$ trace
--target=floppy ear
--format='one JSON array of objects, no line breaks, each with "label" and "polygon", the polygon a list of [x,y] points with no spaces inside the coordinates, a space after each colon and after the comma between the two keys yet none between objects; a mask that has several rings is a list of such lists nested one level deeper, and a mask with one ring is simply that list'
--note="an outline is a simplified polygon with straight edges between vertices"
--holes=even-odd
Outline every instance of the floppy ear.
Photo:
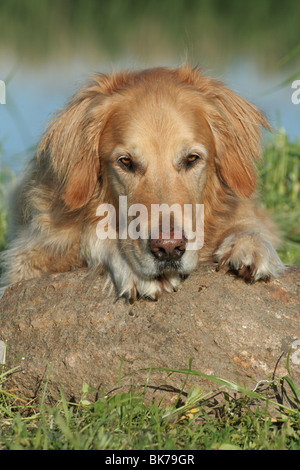
[{"label": "floppy ear", "polygon": [[[187,82],[195,86],[205,99],[206,118],[210,126],[215,138],[216,152],[216,164],[219,177],[234,192],[238,195],[244,197],[250,197],[256,186],[257,181],[255,161],[261,158],[261,136],[262,126],[270,130],[272,129],[260,111],[253,105],[246,100],[227,88],[220,82],[204,75],[197,69],[189,69]],[[184,72],[187,73],[187,67]]]},{"label": "floppy ear", "polygon": [[51,167],[58,181],[62,197],[65,202],[72,210],[77,209],[85,205],[93,195],[98,179],[100,167],[99,153],[98,149],[101,130],[105,117],[105,108],[103,104],[105,97],[105,87],[100,79],[94,82],[78,91],[68,105],[61,111],[50,125],[40,145],[38,154],[40,158],[48,158]]},{"label": "floppy ear", "polygon": [[257,180],[255,161],[261,158],[261,135],[262,127],[270,129],[270,125],[258,109],[253,105],[230,90],[222,87],[215,98],[215,105],[219,116],[211,124],[212,130],[215,136],[216,148],[216,164],[221,179],[239,196],[246,197],[250,197],[256,186]]}]

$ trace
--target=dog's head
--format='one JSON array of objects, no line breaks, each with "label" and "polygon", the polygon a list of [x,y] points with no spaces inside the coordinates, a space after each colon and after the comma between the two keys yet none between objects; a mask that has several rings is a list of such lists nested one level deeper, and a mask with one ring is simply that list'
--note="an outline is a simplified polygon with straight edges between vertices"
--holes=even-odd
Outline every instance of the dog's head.
[{"label": "dog's head", "polygon": [[[93,81],[77,93],[69,104],[55,119],[45,135],[40,148],[40,154],[49,159],[58,184],[62,200],[69,210],[79,210],[96,204],[109,203],[115,207],[118,237],[124,254],[135,271],[145,277],[157,277],[170,269],[185,274],[195,268],[197,259],[188,248],[189,232],[183,223],[179,223],[173,207],[184,215],[184,205],[195,208],[197,204],[212,204],[219,188],[243,198],[250,197],[256,185],[255,160],[260,157],[260,138],[262,126],[268,127],[268,123],[255,107],[216,81],[189,67],[184,67],[177,69],[155,69],[138,72],[107,75],[95,75]],[[126,197],[126,207],[129,212],[126,224],[135,229],[135,234],[145,230],[144,237],[120,236],[120,196]],[[154,222],[152,210],[153,206],[162,204],[171,209],[170,226],[166,236],[162,213]],[[192,221],[195,229],[195,209],[192,214]],[[209,196],[205,190],[209,181],[210,189]]]}]

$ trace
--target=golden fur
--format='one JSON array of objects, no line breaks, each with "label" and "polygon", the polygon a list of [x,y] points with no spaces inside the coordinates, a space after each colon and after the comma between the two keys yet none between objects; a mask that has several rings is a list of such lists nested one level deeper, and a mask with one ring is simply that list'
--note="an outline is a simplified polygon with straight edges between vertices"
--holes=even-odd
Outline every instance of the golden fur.
[{"label": "golden fur", "polygon": [[[272,224],[258,207],[254,193],[256,185],[255,161],[261,158],[261,128],[270,126],[257,108],[215,80],[204,75],[197,69],[186,66],[176,69],[159,68],[142,71],[106,75],[97,73],[88,85],[79,90],[65,108],[60,111],[47,130],[14,199],[15,237],[3,256],[4,273],[3,280],[4,285],[48,273],[63,272],[82,266],[93,268],[104,267],[119,294],[134,299],[138,296],[157,298],[163,290],[171,291],[177,287],[182,277],[195,269],[199,259],[217,261],[220,266],[227,265],[243,277],[257,280],[279,275],[283,266],[273,246],[277,241]],[[161,264],[149,248],[149,240],[98,240],[96,229],[99,218],[96,214],[99,203],[111,203],[118,209],[118,195],[126,195],[130,204],[138,203],[150,208],[150,204],[205,204],[205,243],[200,252],[186,251],[178,262]],[[187,166],[187,155],[204,148],[195,165]],[[135,166],[129,172],[122,160],[123,155]]]}]

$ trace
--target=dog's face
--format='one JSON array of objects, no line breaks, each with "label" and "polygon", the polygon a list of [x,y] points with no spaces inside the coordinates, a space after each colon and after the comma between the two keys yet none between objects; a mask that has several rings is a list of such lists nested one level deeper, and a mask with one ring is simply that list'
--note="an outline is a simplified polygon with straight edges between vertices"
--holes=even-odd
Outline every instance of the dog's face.
[{"label": "dog's face", "polygon": [[[188,248],[189,236],[183,220],[184,210],[187,205],[193,209],[192,214],[195,229],[196,205],[201,203],[201,195],[209,169],[213,166],[215,150],[213,134],[201,111],[197,98],[192,90],[182,90],[164,83],[159,86],[154,82],[150,89],[140,85],[117,99],[103,130],[100,142],[100,150],[102,173],[108,177],[111,186],[107,190],[107,200],[115,202],[119,221],[118,196],[126,196],[127,209],[137,204],[146,209],[142,214],[138,211],[139,221],[146,213],[145,228],[146,232],[143,237],[135,239],[128,234],[127,238],[119,240],[122,252],[139,275],[153,278],[173,269],[184,275],[196,267],[197,259],[193,250]],[[170,219],[170,232],[163,229],[162,211],[154,221],[153,212],[153,205],[165,204],[166,217]],[[128,215],[127,226],[134,219]],[[171,208],[178,210],[177,219]]]},{"label": "dog's face", "polygon": [[[256,186],[255,160],[261,156],[260,138],[262,126],[268,127],[268,123],[255,107],[216,81],[189,67],[177,69],[159,69],[113,75],[96,75],[93,82],[79,91],[70,103],[55,119],[45,135],[38,152],[49,161],[52,174],[55,179],[61,203],[69,214],[83,215],[84,222],[95,229],[97,222],[96,212],[98,204],[111,204],[116,209],[117,239],[109,244],[98,243],[91,235],[87,243],[90,262],[108,265],[119,291],[123,293],[142,279],[155,280],[155,286],[138,289],[144,295],[155,296],[158,283],[174,274],[187,274],[195,268],[198,258],[190,247],[191,232],[197,228],[197,204],[205,204],[205,220],[216,221],[225,206],[229,207],[228,197],[248,199]],[[163,213],[154,219],[152,208],[163,204],[169,208],[169,230],[165,229]],[[126,199],[126,224],[128,231],[124,237],[119,223],[124,220],[124,210],[120,206],[120,196]],[[188,230],[184,212],[185,206],[193,207]],[[217,238],[215,231],[205,231],[205,244],[209,243],[209,238]],[[129,229],[135,226],[135,236],[140,223],[141,237],[132,236]]]}]

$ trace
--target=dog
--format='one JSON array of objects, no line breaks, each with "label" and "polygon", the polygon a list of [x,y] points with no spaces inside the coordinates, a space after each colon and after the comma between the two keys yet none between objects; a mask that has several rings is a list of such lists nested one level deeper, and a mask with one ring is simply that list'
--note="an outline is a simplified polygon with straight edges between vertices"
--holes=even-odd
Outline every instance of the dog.
[{"label": "dog", "polygon": [[[203,74],[200,69],[186,65],[178,68],[155,68],[146,70],[93,75],[89,83],[77,91],[69,103],[56,116],[45,132],[36,155],[32,160],[14,198],[14,237],[2,256],[4,285],[50,273],[64,272],[85,266],[96,271],[105,270],[119,297],[124,296],[132,301],[143,297],[157,300],[164,291],[171,292],[176,290],[183,278],[196,269],[199,262],[214,261],[220,267],[227,267],[246,280],[257,281],[279,276],[284,267],[275,249],[278,242],[275,228],[258,204],[255,190],[257,183],[255,164],[261,157],[261,136],[263,128],[270,129],[269,123],[257,108],[218,81]],[[150,214],[152,205],[162,205],[182,207],[186,205],[194,208],[199,205],[204,207],[204,241],[201,249],[188,249],[189,239],[185,226],[175,227],[174,216],[170,217],[170,230],[166,235],[160,216],[154,227]],[[125,198],[129,208],[137,204],[146,209],[148,228],[144,237],[120,237],[120,221],[115,224],[115,237],[99,236],[99,225],[105,214],[98,206],[115,208],[117,221],[120,215],[119,198]],[[128,223],[133,221],[132,214],[127,216]]]}]

